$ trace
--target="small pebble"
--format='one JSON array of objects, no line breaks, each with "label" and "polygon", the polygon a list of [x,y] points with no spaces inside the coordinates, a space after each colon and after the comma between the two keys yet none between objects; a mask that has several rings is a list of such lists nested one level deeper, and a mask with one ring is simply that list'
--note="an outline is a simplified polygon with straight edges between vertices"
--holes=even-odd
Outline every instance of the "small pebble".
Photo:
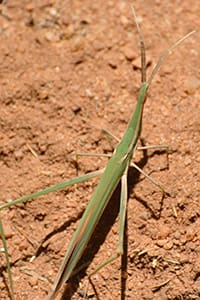
[{"label": "small pebble", "polygon": [[156,244],[160,247],[162,247],[166,244],[166,240],[157,240]]},{"label": "small pebble", "polygon": [[55,8],[51,7],[53,8],[50,8],[49,12],[51,16],[56,17],[57,16],[57,12]]},{"label": "small pebble", "polygon": [[[7,239],[11,238],[14,234],[12,229],[10,225],[8,224],[4,224],[4,228],[3,226],[4,230],[5,238]],[[1,233],[0,236],[1,238]]]},{"label": "small pebble", "polygon": [[159,238],[161,239],[165,239],[169,236],[170,232],[170,228],[165,225],[160,225],[158,231],[159,229]]},{"label": "small pebble", "polygon": [[94,40],[93,42],[93,46],[96,51],[99,51],[104,49],[105,47],[104,43],[103,42],[103,41],[98,40]]},{"label": "small pebble", "polygon": [[185,91],[189,94],[194,94],[200,87],[200,78],[198,78],[194,76],[192,76],[189,80],[186,85]]},{"label": "small pebble", "polygon": [[131,60],[130,61],[135,59],[136,57],[135,52],[132,46],[130,45],[125,45],[127,46],[123,47],[122,51],[127,60]]},{"label": "small pebble", "polygon": [[159,248],[155,249],[157,248],[153,249],[151,249],[147,251],[148,255],[148,256],[152,257],[156,257],[160,255],[160,249]]},{"label": "small pebble", "polygon": [[127,26],[129,23],[129,21],[127,17],[123,15],[121,16],[120,17],[120,21],[122,25],[123,26]]},{"label": "small pebble", "polygon": [[91,90],[92,89],[87,88],[86,90],[85,88],[85,92],[88,98],[89,97],[91,99],[92,99],[96,96],[95,95]]},{"label": "small pebble", "polygon": [[84,47],[84,39],[82,37],[78,36],[74,39],[73,40],[71,46],[71,50],[72,52],[76,52],[83,49]]},{"label": "small pebble", "polygon": [[33,3],[28,3],[26,6],[26,10],[31,12],[32,11],[34,10],[35,6]]},{"label": "small pebble", "polygon": [[166,245],[165,243],[163,247],[165,250],[169,250],[173,248],[173,243],[174,242],[171,241],[167,242]]},{"label": "small pebble", "polygon": [[116,69],[117,67],[117,62],[114,60],[109,60],[109,62],[108,63],[111,68]]},{"label": "small pebble", "polygon": [[185,157],[184,160],[184,165],[187,166],[191,165],[192,161],[193,160],[189,157]]},{"label": "small pebble", "polygon": [[21,159],[23,157],[23,153],[22,150],[16,150],[14,153],[15,158],[17,159]]},{"label": "small pebble", "polygon": [[42,90],[41,92],[40,90],[39,96],[41,100],[49,99],[48,98],[49,95],[47,90]]},{"label": "small pebble", "polygon": [[29,246],[28,241],[24,240],[23,240],[19,246],[18,250],[19,249],[21,251],[26,250],[28,247]]},{"label": "small pebble", "polygon": [[149,216],[148,212],[147,211],[143,211],[140,215],[140,218],[146,221],[148,220]]},{"label": "small pebble", "polygon": [[75,114],[79,113],[81,110],[81,106],[77,105],[73,105],[72,110],[74,113]]},{"label": "small pebble", "polygon": [[58,42],[59,41],[59,37],[52,31],[49,31],[45,33],[45,37],[47,41],[52,42]]},{"label": "small pebble", "polygon": [[174,234],[174,238],[178,240],[180,239],[181,235],[182,234],[178,231],[175,231]]},{"label": "small pebble", "polygon": [[36,276],[33,276],[29,277],[28,281],[31,287],[32,286],[33,287],[37,285],[38,283],[38,278]]},{"label": "small pebble", "polygon": [[165,239],[161,239],[163,240],[159,240],[155,243],[160,247],[162,247],[166,250],[168,250],[172,249],[173,245],[173,242],[172,241],[168,241]]},{"label": "small pebble", "polygon": [[62,35],[61,37],[62,39],[66,39],[66,40],[71,38],[75,33],[75,29],[73,25],[71,23],[65,30]]},{"label": "small pebble", "polygon": [[186,237],[187,241],[192,241],[194,238],[196,234],[196,230],[195,232],[194,228],[190,227],[192,228],[188,228],[186,232]]},{"label": "small pebble", "polygon": [[109,66],[113,68],[113,69],[117,68],[118,64],[118,57],[117,59],[116,55],[114,55],[111,53],[107,53],[106,58],[107,61]]}]

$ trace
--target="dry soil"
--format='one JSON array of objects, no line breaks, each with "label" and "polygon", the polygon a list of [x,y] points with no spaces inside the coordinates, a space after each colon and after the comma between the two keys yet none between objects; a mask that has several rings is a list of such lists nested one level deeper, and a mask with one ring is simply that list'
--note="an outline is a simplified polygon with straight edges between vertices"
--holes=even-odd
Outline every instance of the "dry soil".
[{"label": "dry soil", "polygon": [[[0,5],[0,202],[10,201],[81,174],[102,168],[108,159],[101,157],[80,157],[76,163],[75,153],[109,153],[113,150],[102,131],[103,127],[121,138],[135,106],[140,85],[140,53],[138,37],[130,5],[134,5],[146,44],[149,75],[161,52],[179,38],[193,29],[198,31],[186,41],[167,59],[152,84],[145,106],[141,144],[152,145],[168,144],[170,148],[169,154],[162,150],[137,151],[134,161],[163,185],[168,193],[161,204],[160,190],[132,168],[129,174],[129,194],[123,256],[94,275],[88,290],[88,299],[137,299],[174,299],[200,299],[200,211],[199,146],[200,56],[199,52],[200,34],[199,1],[150,1],[117,1],[67,0],[63,1],[43,0],[37,1],[9,0]],[[1,215],[5,229],[14,282],[16,300],[43,300],[51,287],[70,239],[97,183],[97,179],[11,207],[2,211]],[[66,286],[66,291],[59,295],[59,299],[81,299],[87,284],[87,274],[115,253],[118,243],[119,213],[119,199],[120,189],[117,189],[93,236],[80,265],[90,261],[88,268],[77,274]],[[0,279],[0,300],[10,299],[4,253],[1,244]]]}]

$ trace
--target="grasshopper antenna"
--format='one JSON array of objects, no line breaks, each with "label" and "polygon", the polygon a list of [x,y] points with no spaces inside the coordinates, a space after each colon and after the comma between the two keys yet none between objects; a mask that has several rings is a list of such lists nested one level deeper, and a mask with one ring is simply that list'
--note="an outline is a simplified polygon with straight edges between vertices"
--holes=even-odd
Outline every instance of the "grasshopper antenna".
[{"label": "grasshopper antenna", "polygon": [[154,78],[156,74],[167,57],[172,54],[174,49],[178,46],[185,40],[190,36],[195,33],[195,30],[193,30],[175,42],[172,46],[162,53],[159,59],[157,64],[155,66],[153,70],[147,83],[150,87],[152,81]]},{"label": "grasshopper antenna", "polygon": [[141,75],[141,79],[142,83],[145,83],[146,81],[146,56],[145,45],[142,33],[138,22],[137,19],[134,7],[132,6],[131,5],[133,15],[139,37],[140,42],[141,56],[141,68],[142,70]]}]

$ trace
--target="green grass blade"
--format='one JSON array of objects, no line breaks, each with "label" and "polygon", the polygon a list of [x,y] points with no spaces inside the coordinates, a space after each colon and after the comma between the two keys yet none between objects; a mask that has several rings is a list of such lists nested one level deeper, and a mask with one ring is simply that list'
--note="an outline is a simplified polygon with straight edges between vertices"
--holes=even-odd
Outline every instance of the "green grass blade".
[{"label": "green grass blade", "polygon": [[0,219],[0,234],[2,239],[4,251],[5,251],[6,264],[7,266],[8,278],[10,287],[11,299],[14,300],[15,300],[14,293],[13,282],[12,277],[10,264],[8,252],[6,240],[4,231],[3,226],[3,224],[1,218]]}]

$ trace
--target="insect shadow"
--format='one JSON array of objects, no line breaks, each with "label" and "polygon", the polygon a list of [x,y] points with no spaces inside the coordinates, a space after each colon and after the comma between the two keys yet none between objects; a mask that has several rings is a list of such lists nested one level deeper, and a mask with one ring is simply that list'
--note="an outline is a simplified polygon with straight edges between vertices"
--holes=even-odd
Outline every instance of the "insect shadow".
[{"label": "insect shadow", "polygon": [[[101,246],[104,242],[108,233],[114,224],[119,213],[120,203],[120,192],[121,188],[119,183],[110,200],[106,209],[100,219],[91,238],[89,243],[86,248],[80,262],[78,264],[73,276],[70,279],[67,284],[64,292],[62,296],[61,300],[69,300],[76,292],[83,296],[84,291],[80,291],[79,284],[80,280],[86,275],[86,271],[88,267],[93,260],[96,254]],[[83,209],[79,214],[65,222],[61,226],[55,230],[49,233],[42,241],[36,252],[35,257],[39,256],[43,252],[48,252],[48,240],[58,233],[64,231],[74,222],[80,219],[84,211]],[[125,300],[126,282],[126,277],[122,274],[126,274],[128,261],[127,260],[127,255],[128,251],[127,247],[128,243],[127,224],[126,222],[125,226],[124,239],[124,246],[123,244],[124,253],[121,258],[121,300]],[[130,195],[134,189],[135,185],[140,181],[140,172],[133,167],[130,167],[128,174],[128,200]],[[142,170],[147,163],[149,158],[159,154],[161,155],[167,151],[163,150],[154,150],[149,157],[146,148],[143,152],[143,156],[137,164]],[[141,198],[134,194],[135,199],[141,203],[150,213],[151,217],[158,219],[158,215],[148,204],[145,200]],[[91,278],[89,283],[93,286],[94,294],[87,296],[90,298],[96,297],[96,299],[100,299]],[[159,216],[162,209],[163,200],[161,202]],[[141,144],[143,145],[145,141],[141,140]]]}]

